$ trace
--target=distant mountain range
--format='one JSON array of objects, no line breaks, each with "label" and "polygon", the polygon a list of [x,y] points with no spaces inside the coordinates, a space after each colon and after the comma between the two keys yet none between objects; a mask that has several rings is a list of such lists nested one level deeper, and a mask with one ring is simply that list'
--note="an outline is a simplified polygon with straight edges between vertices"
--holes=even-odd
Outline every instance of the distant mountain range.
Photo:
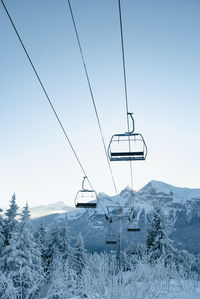
[{"label": "distant mountain range", "polygon": [[62,201],[60,201],[55,203],[46,205],[42,205],[30,208],[31,216],[31,218],[35,218],[44,216],[52,214],[63,213],[69,212],[75,209],[75,208],[65,205],[66,204]]},{"label": "distant mountain range", "polygon": [[[36,207],[30,207],[29,209],[31,214],[31,218],[37,218],[53,214],[57,214],[69,212],[75,209],[74,207],[68,206],[62,201],[58,201],[58,202],[51,204],[35,206]],[[3,206],[5,207],[1,207],[3,211],[4,214],[6,211],[9,207]],[[22,212],[22,208],[19,208],[18,213],[19,213],[18,218],[20,218],[20,213]]]},{"label": "distant mountain range", "polygon": [[66,212],[68,217],[71,235],[75,240],[80,231],[84,237],[86,248],[92,251],[116,250],[117,245],[106,245],[105,241],[110,229],[117,240],[118,236],[118,218],[113,218],[113,223],[109,224],[104,215],[106,210],[112,211],[121,206],[125,210],[129,211],[134,202],[134,208],[137,214],[137,219],[141,232],[128,232],[127,229],[129,222],[127,218],[123,218],[123,234],[122,245],[125,249],[136,243],[143,243],[145,239],[146,229],[146,216],[152,209],[154,202],[159,201],[163,207],[164,211],[168,214],[171,220],[174,224],[175,229],[171,237],[174,241],[174,245],[178,248],[187,250],[192,253],[196,254],[200,254],[200,189],[179,188],[159,181],[151,181],[138,192],[133,191],[127,187],[118,195],[112,197],[102,193],[98,196],[101,203],[97,207],[94,211],[91,209],[75,209],[67,206],[62,202],[56,203],[52,205],[37,207],[31,210],[32,215],[44,215],[48,213],[52,215],[50,215],[31,220],[36,228],[41,220],[47,224],[61,223],[66,215],[60,212]]}]

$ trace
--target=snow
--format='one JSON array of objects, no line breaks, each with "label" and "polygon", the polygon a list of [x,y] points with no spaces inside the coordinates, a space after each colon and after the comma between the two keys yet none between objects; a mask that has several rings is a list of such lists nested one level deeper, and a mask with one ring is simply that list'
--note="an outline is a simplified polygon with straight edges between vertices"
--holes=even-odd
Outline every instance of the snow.
[{"label": "snow", "polygon": [[[136,255],[121,253],[116,258],[116,254],[96,253],[86,253],[81,235],[78,238],[75,246],[71,245],[68,223],[69,219],[76,219],[83,216],[89,217],[94,211],[82,209],[77,209],[66,214],[59,214],[60,219],[65,217],[65,222],[59,226],[52,222],[46,235],[45,230],[40,230],[44,237],[35,239],[30,223],[30,214],[27,204],[24,209],[19,222],[15,220],[18,207],[13,196],[5,221],[8,225],[3,225],[1,231],[5,228],[10,232],[7,236],[8,244],[4,243],[1,255],[2,266],[0,270],[0,294],[4,294],[2,298],[14,298],[23,291],[22,298],[55,298],[62,299],[66,298],[77,299],[87,298],[92,299],[157,299],[195,299],[200,298],[199,266],[200,262],[200,257],[196,257],[183,252],[173,251],[171,255],[168,250],[163,250],[162,255],[152,258],[147,250],[141,247],[140,254]],[[125,206],[127,209],[134,198],[137,208],[139,201],[145,206],[150,208],[152,201],[149,196],[160,198],[161,193],[165,203],[170,205],[172,201],[176,201],[176,197],[172,198],[176,192],[185,194],[185,188],[173,190],[178,187],[166,186],[162,187],[162,182],[151,183],[142,190],[135,192],[127,188],[118,195],[111,197],[101,193],[99,197],[104,206]],[[162,225],[162,229],[166,234],[157,234],[156,238],[162,235],[162,244],[171,243],[167,238],[168,233],[166,228]],[[48,283],[43,276],[43,268],[48,267]],[[94,224],[101,225],[101,219]],[[102,213],[100,205],[97,213]],[[165,223],[160,220],[155,223]],[[76,239],[79,230],[76,230]],[[200,190],[195,190],[196,195]],[[165,215],[161,215],[165,221]],[[156,241],[152,243],[156,246]],[[29,284],[24,284],[24,280]]]},{"label": "snow", "polygon": [[145,186],[141,189],[140,189],[138,193],[142,195],[146,194],[150,194],[153,190],[154,191],[153,194],[155,193],[156,194],[162,193],[166,195],[172,196],[174,201],[175,202],[179,203],[183,203],[183,201],[195,199],[200,199],[200,189],[192,189],[188,188],[176,187],[172,185],[159,181],[152,180]]},{"label": "snow", "polygon": [[[154,201],[159,201],[165,205],[165,212],[168,213],[174,211],[174,215],[176,215],[176,210],[183,209],[187,211],[189,217],[190,211],[192,207],[196,204],[200,205],[200,189],[193,189],[176,187],[159,181],[153,180],[137,192],[132,190],[128,187],[121,191],[118,195],[112,196],[107,195],[101,192],[98,195],[99,204],[95,210],[95,214],[103,215],[110,210],[114,209],[117,207],[129,207],[134,206],[137,211],[137,218],[139,219],[140,214],[144,209],[146,214],[152,211]],[[87,213],[87,218],[94,213],[94,210],[87,210],[79,208],[70,209],[66,210],[68,217],[69,221],[78,219],[82,217]],[[54,205],[50,205],[46,207],[42,207],[43,212],[45,209],[50,215],[51,211],[50,208],[52,208],[52,213],[60,212],[58,209],[62,207],[62,213],[64,212],[66,207],[69,208],[63,202],[59,202]],[[60,218],[64,218],[64,214],[60,214],[56,217]],[[58,208],[57,210],[53,210],[53,208]]]},{"label": "snow", "polygon": [[[196,293],[180,292],[181,293],[175,292],[162,292],[156,296],[156,299],[199,299],[200,297],[200,293]],[[84,299],[84,297],[76,296],[77,297],[72,297],[68,299]],[[95,299],[98,297],[88,297],[88,299]],[[125,299],[124,295],[123,297],[119,298],[119,297],[116,299]],[[108,296],[107,298],[104,299],[108,299]],[[137,296],[136,298],[133,299],[137,299]],[[102,297],[101,299],[103,299]]]},{"label": "snow", "polygon": [[[95,213],[100,215],[105,214],[105,211],[107,211],[107,207],[124,206],[129,206],[134,204],[138,211],[142,211],[143,208],[148,214],[152,209],[152,203],[157,200],[161,201],[166,200],[166,210],[173,209],[175,205],[179,205],[181,208],[188,205],[189,201],[191,206],[199,201],[200,206],[200,189],[194,189],[177,187],[160,181],[152,180],[146,185],[138,191],[134,191],[127,187],[118,194],[114,196],[110,196],[102,192],[98,194],[98,200],[101,202],[97,206]],[[31,218],[41,217],[46,215],[55,214],[68,213],[69,220],[74,220],[80,218],[85,213],[85,209],[79,209],[65,205],[64,201],[60,201],[53,204],[45,205],[38,206],[30,208]],[[178,210],[178,207],[174,208]]]},{"label": "snow", "polygon": [[181,293],[175,292],[162,292],[158,295],[157,299],[199,299],[200,297],[200,293],[196,293],[180,292]]},{"label": "snow", "polygon": [[62,201],[60,201],[55,203],[46,205],[42,205],[30,208],[31,216],[31,218],[35,218],[40,217],[47,215],[59,213],[65,213],[73,210],[75,208],[65,205],[66,204]]}]

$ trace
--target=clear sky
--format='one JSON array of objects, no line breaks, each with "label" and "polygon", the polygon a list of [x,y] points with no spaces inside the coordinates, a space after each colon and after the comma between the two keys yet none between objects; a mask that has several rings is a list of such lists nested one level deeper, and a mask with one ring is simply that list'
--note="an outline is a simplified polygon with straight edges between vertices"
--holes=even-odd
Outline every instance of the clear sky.
[{"label": "clear sky", "polygon": [[[200,148],[200,82],[200,0],[121,0],[124,30],[124,36],[127,71],[128,94],[130,111],[134,112],[136,131],[142,133],[148,146],[149,153],[146,161],[133,163],[133,182],[135,191],[139,189],[151,180],[160,180],[174,185],[195,188],[199,188]],[[56,121],[3,9],[0,4],[0,37],[1,41],[0,70],[1,85],[0,92],[0,198],[1,206],[5,206],[15,191],[18,203],[22,206],[27,200],[30,206],[50,203],[62,200],[67,204],[73,205],[74,197],[77,191],[81,187],[82,173]],[[114,195],[114,191],[107,164],[75,36],[66,0],[4,0],[56,109],[96,191]],[[107,145],[112,134],[127,132],[126,123],[118,8],[117,0],[71,0],[95,98]],[[111,163],[118,191],[130,184],[129,164],[124,162]]]}]

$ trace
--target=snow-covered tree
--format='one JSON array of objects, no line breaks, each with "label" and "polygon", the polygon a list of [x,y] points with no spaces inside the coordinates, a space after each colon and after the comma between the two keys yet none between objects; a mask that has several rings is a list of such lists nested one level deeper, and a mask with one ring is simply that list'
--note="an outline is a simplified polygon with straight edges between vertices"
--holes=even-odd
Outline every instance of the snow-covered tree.
[{"label": "snow-covered tree", "polygon": [[59,251],[61,256],[63,260],[64,261],[68,259],[71,260],[73,256],[72,249],[70,245],[69,228],[68,223],[67,216],[65,216],[64,222],[61,227],[59,231],[59,236],[58,240],[59,246]]},{"label": "snow-covered tree", "polygon": [[[17,282],[20,286],[22,291],[22,296],[24,296],[33,285],[37,281],[42,281],[43,275],[43,271],[41,263],[41,254],[36,243],[31,226],[30,221],[30,212],[27,203],[21,214],[20,222],[18,232],[18,239],[16,243],[16,247],[18,252],[18,259],[20,266],[18,272]],[[36,293],[39,290],[35,290]]]},{"label": "snow-covered tree", "polygon": [[[14,230],[9,232],[8,244],[5,245],[2,251],[2,255],[0,259],[0,265],[2,266],[3,272],[8,281],[13,282],[8,285],[12,285],[12,289],[15,293],[16,297],[12,298],[31,298],[38,295],[40,285],[43,279],[43,270],[41,265],[41,261],[40,252],[35,241],[30,223],[30,215],[28,205],[26,205],[23,210],[21,216],[20,222],[16,224],[16,228],[13,224],[12,230]],[[16,213],[8,213],[9,216],[12,215],[9,219],[15,220]],[[16,221],[11,221],[7,223],[13,223]]]},{"label": "snow-covered tree", "polygon": [[9,207],[5,214],[6,218],[4,220],[4,245],[1,252],[0,257],[0,268],[5,272],[6,270],[7,274],[11,274],[11,272],[16,271],[19,265],[18,256],[18,252],[16,246],[16,241],[18,237],[17,228],[18,230],[18,222],[16,219],[18,207],[16,203],[16,197],[14,193],[11,199]]},{"label": "snow-covered tree", "polygon": [[82,236],[81,233],[79,233],[76,244],[74,249],[72,265],[73,265],[73,268],[78,276],[81,276],[82,274],[83,269],[85,265],[86,252],[85,251],[84,245],[84,241]]},{"label": "snow-covered tree", "polygon": [[47,247],[47,249],[46,254],[48,271],[53,271],[53,269],[51,269],[55,263],[53,263],[53,261],[55,262],[55,260],[60,259],[59,239],[59,231],[57,223],[53,224],[55,225],[52,225],[50,230],[48,234]]},{"label": "snow-covered tree", "polygon": [[21,215],[19,227],[19,238],[17,243],[17,247],[21,252],[21,257],[23,261],[22,265],[26,265],[32,269],[39,272],[40,273],[42,272],[41,261],[41,254],[39,250],[35,240],[30,222],[30,214],[28,205],[27,203],[23,210]]},{"label": "snow-covered tree", "polygon": [[47,297],[50,298],[69,298],[73,297],[74,299],[74,295],[78,295],[80,291],[78,287],[77,286],[77,277],[75,272],[71,267],[70,263],[68,259],[64,261],[61,257],[57,257],[57,259],[52,262],[54,264],[51,269],[51,273],[49,281],[49,287],[47,293]]},{"label": "snow-covered tree", "polygon": [[70,244],[71,242],[69,234],[69,230],[67,216],[65,216],[64,222],[58,226],[57,222],[56,224],[52,225],[50,230],[49,230],[46,255],[47,257],[49,267],[52,267],[51,266],[56,259],[62,259],[63,263],[67,260],[69,260],[69,261],[73,259],[73,250]]},{"label": "snow-covered tree", "polygon": [[[116,286],[114,282],[119,283],[121,277],[117,275],[122,271],[119,271],[118,263],[115,255],[111,255],[104,253],[96,253],[92,254],[86,254],[86,263],[82,275],[82,283],[81,287],[82,294],[85,294],[85,297],[92,298],[94,293],[96,298],[123,298],[118,296],[114,296],[113,290]],[[124,294],[123,299],[126,298]],[[124,290],[121,291],[124,292]],[[115,294],[118,295],[120,294]]]},{"label": "snow-covered tree", "polygon": [[47,235],[46,228],[45,228],[43,223],[41,220],[39,228],[36,234],[36,239],[38,248],[41,254],[42,264],[44,270],[46,271],[47,263]]},{"label": "snow-covered tree", "polygon": [[[1,258],[1,254],[4,246],[5,239],[4,232],[4,220],[2,216],[0,214],[0,256]],[[0,212],[2,212],[2,209],[0,209]]]},{"label": "snow-covered tree", "polygon": [[4,247],[1,254],[0,262],[1,268],[4,271],[2,272],[6,272],[9,277],[15,277],[15,275],[19,268],[21,264],[20,260],[19,251],[17,248],[18,233],[17,232],[13,232],[10,236],[9,242],[10,243],[5,246]]},{"label": "snow-covered tree", "polygon": [[16,203],[16,197],[14,193],[12,197],[12,199],[11,197],[9,208],[6,212],[5,215],[6,217],[4,223],[5,221],[5,227],[4,231],[5,235],[5,245],[7,245],[9,244],[9,240],[11,237],[12,233],[16,232],[17,228],[17,224],[18,222],[16,218],[17,214],[18,216],[17,210],[18,212],[18,207]]},{"label": "snow-covered tree", "polygon": [[169,236],[173,229],[169,221],[167,216],[164,214],[162,209],[160,205],[155,203],[153,211],[150,214],[148,218],[147,234],[146,239],[147,252],[149,255],[150,261],[154,261],[160,258],[162,258],[166,260],[166,261],[173,257],[175,250],[172,244],[172,241]]}]

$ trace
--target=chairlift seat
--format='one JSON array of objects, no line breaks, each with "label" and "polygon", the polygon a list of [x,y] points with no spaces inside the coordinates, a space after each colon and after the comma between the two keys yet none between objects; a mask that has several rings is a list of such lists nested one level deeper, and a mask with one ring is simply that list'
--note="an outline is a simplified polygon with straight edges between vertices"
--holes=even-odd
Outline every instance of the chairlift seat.
[{"label": "chairlift seat", "polygon": [[136,232],[140,231],[140,227],[138,226],[138,222],[136,221],[131,222],[133,221],[131,221],[127,228],[127,231],[130,232]]},{"label": "chairlift seat", "polygon": [[142,152],[111,152],[110,155],[111,153],[110,157],[110,161],[130,161],[145,160],[144,152],[140,151]]},{"label": "chairlift seat", "polygon": [[111,156],[143,156],[144,154],[144,152],[111,152]]},{"label": "chairlift seat", "polygon": [[128,228],[127,231],[133,232],[134,231],[140,231],[140,228]]},{"label": "chairlift seat", "polygon": [[117,241],[113,240],[106,240],[106,242],[104,242],[108,245],[113,245],[117,244]]},{"label": "chairlift seat", "polygon": [[96,208],[96,203],[78,203],[80,202],[76,203],[76,207],[79,208]]}]

